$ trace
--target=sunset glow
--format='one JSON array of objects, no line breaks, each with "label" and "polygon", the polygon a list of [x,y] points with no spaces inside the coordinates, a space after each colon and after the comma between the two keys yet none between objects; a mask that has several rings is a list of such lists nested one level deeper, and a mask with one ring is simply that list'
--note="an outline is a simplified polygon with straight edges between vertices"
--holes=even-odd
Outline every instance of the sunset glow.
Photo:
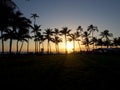
[{"label": "sunset glow", "polygon": [[68,42],[67,45],[67,49],[69,53],[73,51],[73,44],[70,42]]}]

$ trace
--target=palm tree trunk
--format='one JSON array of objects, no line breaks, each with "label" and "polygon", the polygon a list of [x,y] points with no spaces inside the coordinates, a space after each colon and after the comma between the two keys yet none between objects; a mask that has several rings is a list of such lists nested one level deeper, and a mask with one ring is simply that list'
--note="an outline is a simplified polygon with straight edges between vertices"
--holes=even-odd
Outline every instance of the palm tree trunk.
[{"label": "palm tree trunk", "polygon": [[67,50],[67,43],[66,34],[65,37],[65,53],[67,54],[68,53]]},{"label": "palm tree trunk", "polygon": [[[94,40],[93,42],[93,52],[94,50]],[[93,37],[93,31],[92,33],[92,39]]]},{"label": "palm tree trunk", "polygon": [[39,41],[39,54],[41,51],[41,46]]},{"label": "palm tree trunk", "polygon": [[49,52],[51,55],[51,45],[49,43]]},{"label": "palm tree trunk", "polygon": [[44,45],[42,40],[42,55],[44,52]]},{"label": "palm tree trunk", "polygon": [[17,48],[16,53],[18,53],[18,45],[19,41],[17,39],[16,50]]},{"label": "palm tree trunk", "polygon": [[[2,53],[4,53],[4,39],[2,37]],[[1,31],[1,37],[3,35],[3,31]]]},{"label": "palm tree trunk", "polygon": [[75,40],[73,40],[73,53],[75,53]]},{"label": "palm tree trunk", "polygon": [[36,42],[34,40],[35,44],[34,42],[35,46],[35,48],[34,46],[35,50],[34,52],[36,53]]},{"label": "palm tree trunk", "polygon": [[59,43],[58,45],[58,55],[59,53]]},{"label": "palm tree trunk", "polygon": [[47,50],[47,54],[49,54],[49,39],[48,41]]},{"label": "palm tree trunk", "polygon": [[19,53],[21,53],[24,42],[23,40],[20,48]]},{"label": "palm tree trunk", "polygon": [[79,49],[81,53],[81,51],[80,42],[78,40]]},{"label": "palm tree trunk", "polygon": [[57,46],[55,42],[55,45],[56,53],[57,55]]},{"label": "palm tree trunk", "polygon": [[2,53],[4,53],[4,41],[2,37]]},{"label": "palm tree trunk", "polygon": [[44,50],[44,45],[42,41],[42,47]]},{"label": "palm tree trunk", "polygon": [[27,48],[27,53],[29,53],[29,39],[28,37]]},{"label": "palm tree trunk", "polygon": [[36,53],[38,53],[38,41],[36,41]]},{"label": "palm tree trunk", "polygon": [[12,47],[12,38],[10,38],[10,43],[9,52],[11,55]]},{"label": "palm tree trunk", "polygon": [[93,52],[94,50],[94,42],[93,44]]}]

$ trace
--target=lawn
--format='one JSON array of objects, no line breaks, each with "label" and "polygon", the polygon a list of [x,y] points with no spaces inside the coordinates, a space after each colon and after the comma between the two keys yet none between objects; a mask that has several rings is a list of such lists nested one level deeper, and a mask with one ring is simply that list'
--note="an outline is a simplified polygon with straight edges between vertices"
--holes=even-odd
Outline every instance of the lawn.
[{"label": "lawn", "polygon": [[16,56],[12,57],[6,56],[0,56],[0,87],[7,88],[26,88],[30,89],[30,88],[34,89],[38,88],[40,90],[46,90],[50,89],[59,90],[88,90],[92,89],[97,90],[120,89],[119,85],[120,77],[120,56],[118,55],[100,55],[90,54],[86,55],[86,54],[81,55],[75,54],[77,55],[70,54],[68,55],[48,55],[34,56],[36,55],[28,56]]}]

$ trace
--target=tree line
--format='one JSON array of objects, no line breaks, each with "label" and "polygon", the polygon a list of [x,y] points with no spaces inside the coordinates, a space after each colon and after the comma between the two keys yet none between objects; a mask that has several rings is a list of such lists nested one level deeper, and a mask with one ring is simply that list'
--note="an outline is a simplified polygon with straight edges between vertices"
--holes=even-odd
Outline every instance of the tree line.
[{"label": "tree line", "polygon": [[[0,12],[1,10],[0,19],[0,30],[1,34],[0,37],[2,49],[1,48],[3,54],[5,52],[4,49],[5,48],[4,41],[5,43],[8,39],[9,41],[9,51],[10,55],[12,52],[12,48],[13,40],[17,41],[16,42],[16,53],[21,53],[21,51],[23,47],[24,42],[27,42],[27,54],[29,51],[30,46],[29,48],[30,39],[33,39],[35,43],[35,53],[39,53],[42,52],[41,49],[44,50],[44,42],[47,41],[47,52],[48,54],[51,53],[51,42],[55,44],[56,53],[59,53],[59,43],[63,42],[63,40],[64,38],[65,44],[65,53],[68,53],[67,46],[67,41],[72,41],[73,43],[73,52],[75,52],[76,44],[77,43],[79,47],[79,52],[81,52],[81,45],[84,45],[86,49],[86,51],[89,51],[90,49],[90,45],[92,45],[92,48],[93,50],[99,46],[102,48],[104,46],[106,46],[106,48],[113,47],[118,47],[120,44],[120,37],[118,37],[110,39],[110,37],[113,37],[113,34],[108,31],[110,30],[105,30],[102,32],[100,32],[100,38],[95,37],[94,34],[94,33],[99,31],[98,27],[93,25],[92,24],[87,27],[87,30],[83,30],[82,26],[78,26],[74,32],[70,32],[73,30],[67,27],[63,27],[62,29],[55,28],[53,29],[49,28],[45,29],[46,30],[41,29],[41,25],[36,24],[36,19],[40,16],[35,13],[31,14],[31,18],[33,18],[33,25],[31,21],[31,20],[23,16],[23,15],[20,11],[16,9],[17,7],[17,5],[11,0],[0,0]],[[19,41],[20,42],[22,43],[20,47],[19,45]],[[61,36],[65,37],[62,39]],[[33,33],[33,35],[30,34]],[[31,32],[29,31],[32,30]]]}]

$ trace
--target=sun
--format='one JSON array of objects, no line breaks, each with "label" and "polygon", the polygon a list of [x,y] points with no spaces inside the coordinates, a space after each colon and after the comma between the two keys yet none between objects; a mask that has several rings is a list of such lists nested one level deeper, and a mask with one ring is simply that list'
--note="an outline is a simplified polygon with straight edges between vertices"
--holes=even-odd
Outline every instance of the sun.
[{"label": "sun", "polygon": [[73,44],[70,42],[68,42],[67,45],[67,50],[71,52],[73,49]]}]

